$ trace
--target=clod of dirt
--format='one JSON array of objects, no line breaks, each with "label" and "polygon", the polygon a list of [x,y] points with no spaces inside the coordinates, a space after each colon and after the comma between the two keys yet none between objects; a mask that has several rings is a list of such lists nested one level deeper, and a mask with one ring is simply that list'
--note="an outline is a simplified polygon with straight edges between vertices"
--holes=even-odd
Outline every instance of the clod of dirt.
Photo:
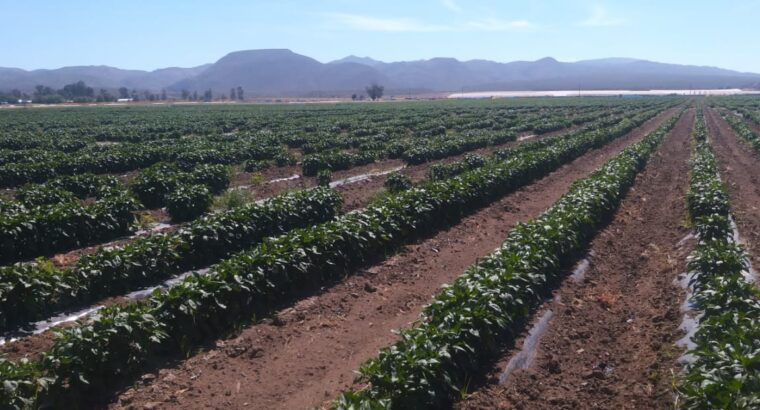
[{"label": "clod of dirt", "polygon": [[369,283],[365,283],[364,286],[364,290],[369,293],[373,293],[377,291],[377,288]]}]

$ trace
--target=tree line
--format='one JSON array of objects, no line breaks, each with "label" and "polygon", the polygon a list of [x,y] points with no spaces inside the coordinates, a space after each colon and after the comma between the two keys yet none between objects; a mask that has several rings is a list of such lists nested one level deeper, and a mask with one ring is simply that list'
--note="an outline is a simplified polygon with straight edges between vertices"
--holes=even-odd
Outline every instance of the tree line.
[{"label": "tree line", "polygon": [[[86,85],[83,81],[68,84],[60,89],[54,89],[48,86],[40,85],[35,86],[34,92],[31,97],[31,101],[35,103],[47,104],[51,104],[67,102],[108,102],[115,101],[116,98],[109,90],[101,88],[96,92],[94,88]],[[28,100],[29,96],[14,89],[11,94],[22,100]]]},{"label": "tree line", "polygon": [[[43,104],[55,104],[67,102],[87,103],[92,102],[114,102],[120,99],[135,101],[166,101],[170,99],[175,100],[179,97],[186,101],[200,101],[209,102],[214,100],[214,94],[210,88],[200,94],[196,91],[182,90],[179,96],[169,96],[164,88],[158,93],[145,90],[130,89],[126,87],[119,87],[114,94],[111,90],[102,88],[97,91],[81,80],[67,85],[60,89],[55,89],[49,86],[36,85],[31,96],[17,89],[6,92],[0,91],[0,103],[6,103],[15,104],[19,102],[29,102]],[[223,101],[243,101],[245,97],[244,89],[240,86],[230,89],[229,95],[221,94],[215,99]]]},{"label": "tree line", "polygon": [[[135,101],[165,101],[170,99],[175,100],[179,97],[180,100],[210,102],[216,100],[213,92],[210,88],[199,94],[198,91],[181,90],[179,96],[173,95],[171,99],[164,88],[158,94],[147,90],[140,91],[123,87],[118,88],[117,94],[112,94],[110,90],[102,88],[96,92],[94,88],[86,85],[83,81],[77,81],[57,90],[49,86],[37,85],[32,96],[15,89],[6,93],[0,92],[0,103],[10,103],[14,104],[20,101],[32,101],[33,103],[50,104],[69,102],[85,103],[90,102],[113,102],[119,99]],[[217,101],[245,101],[244,89],[240,86],[230,88],[229,94],[223,93],[216,97]],[[368,97],[374,101],[382,98],[384,91],[383,86],[374,83],[365,88]],[[364,100],[364,95],[352,94],[352,100]]]}]

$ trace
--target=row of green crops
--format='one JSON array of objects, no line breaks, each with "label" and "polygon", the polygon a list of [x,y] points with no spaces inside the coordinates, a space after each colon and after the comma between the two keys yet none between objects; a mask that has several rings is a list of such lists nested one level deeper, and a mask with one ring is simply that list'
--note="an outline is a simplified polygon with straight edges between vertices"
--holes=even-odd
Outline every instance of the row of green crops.
[{"label": "row of green crops", "polygon": [[751,130],[749,126],[745,122],[733,115],[729,114],[725,114],[723,117],[729,124],[739,137],[755,151],[760,152],[760,137]]},{"label": "row of green crops", "polygon": [[0,331],[46,317],[59,310],[81,306],[107,296],[116,295],[158,282],[177,273],[210,265],[237,251],[251,246],[268,236],[280,234],[288,230],[326,221],[335,217],[342,203],[339,193],[325,188],[317,188],[279,195],[259,204],[251,204],[228,211],[209,215],[184,226],[174,233],[153,235],[135,240],[121,247],[101,248],[93,254],[85,255],[71,268],[60,270],[36,262],[0,267]]},{"label": "row of green crops", "polygon": [[446,179],[483,166],[486,164],[486,157],[478,154],[474,154],[470,153],[465,155],[465,157],[461,160],[449,163],[435,164],[430,168],[429,175],[429,179],[437,180]]},{"label": "row of green crops", "polygon": [[484,132],[479,130],[477,131],[470,131],[457,135],[444,135],[433,139],[418,141],[401,153],[401,158],[406,162],[413,165],[453,156],[480,148],[492,145],[498,145],[517,140],[517,133],[508,131],[494,132]]},{"label": "row of green crops", "polygon": [[[8,282],[7,287],[18,295],[9,299],[6,303],[9,307],[6,312],[17,311],[15,319],[7,314],[6,324],[0,328],[40,318],[42,315],[50,313],[52,307],[59,308],[72,306],[76,303],[80,303],[91,300],[86,281],[82,282],[80,277],[85,275],[81,273],[74,275],[72,280],[77,284],[64,281],[69,287],[76,290],[68,291],[64,294],[71,296],[63,297],[58,293],[41,292],[42,296],[34,296],[38,293],[35,286],[30,286],[24,281],[20,281],[20,277],[30,275],[30,272],[43,272],[31,276],[37,278],[44,276],[50,280],[37,283],[44,288],[48,287],[52,282],[59,280],[60,272],[56,271],[48,272],[44,270],[49,268],[33,265],[11,267],[7,269],[7,275],[14,279]],[[148,193],[165,192],[172,189],[163,177],[178,172],[174,165],[161,165],[145,170],[132,187],[135,191]],[[634,122],[627,122],[615,129],[612,136],[620,135],[655,113],[649,112],[633,119]],[[552,144],[550,139],[544,141],[528,143],[523,147],[510,151],[510,156],[514,156],[521,152],[544,148]],[[204,182],[212,185],[215,181],[223,181],[225,178],[217,178],[220,172],[202,172],[199,177]],[[114,283],[110,293],[104,291],[94,292],[94,295],[101,296],[109,294],[115,294],[126,288],[119,284],[125,279],[122,278]],[[99,272],[101,268],[85,265],[89,257],[84,257],[83,262],[86,269],[76,269],[77,273],[92,270]],[[561,138],[570,141],[584,134],[580,131]],[[204,165],[196,168],[194,172],[218,168],[220,166]],[[136,258],[153,267],[155,261],[146,260],[141,256]],[[123,276],[119,273],[104,276],[108,278]],[[183,177],[186,180],[195,178],[194,173]],[[137,243],[139,248],[146,240],[140,239]],[[150,280],[155,276],[146,274],[144,278]],[[169,274],[176,272],[176,269],[165,271]],[[96,255],[106,253],[101,249]],[[190,197],[189,204],[196,203]],[[127,260],[122,255],[117,252],[120,258]],[[88,275],[98,278],[99,274]],[[592,127],[598,132],[602,132],[596,127]],[[609,125],[615,121],[608,121]],[[169,181],[175,180],[169,177]],[[129,274],[127,278],[134,276]],[[216,185],[222,186],[221,182]],[[232,248],[236,250],[242,248]]]},{"label": "row of green crops", "polygon": [[[0,205],[0,263],[7,263],[72,249],[113,239],[129,232],[135,218],[133,212],[137,210],[139,205],[130,194],[135,193],[144,205],[150,208],[165,206],[174,221],[185,221],[194,219],[207,211],[211,204],[213,194],[223,191],[230,182],[230,173],[226,166],[201,164],[189,172],[183,172],[175,164],[159,164],[143,171],[135,180],[128,191],[114,176],[98,176],[91,174],[58,177],[42,184],[29,184],[16,191],[17,203],[5,201]],[[89,204],[78,201],[93,197],[97,199],[94,203]]]},{"label": "row of green crops", "polygon": [[[400,158],[407,152],[410,161],[428,160],[458,152],[470,146],[494,143],[494,138],[526,131],[541,133],[614,115],[671,104],[675,99],[661,99],[614,101],[597,99],[535,100],[516,103],[508,101],[357,105],[326,105],[318,107],[290,106],[185,107],[115,108],[50,110],[16,111],[10,116],[0,112],[0,187],[14,187],[33,182],[40,183],[57,176],[85,173],[115,173],[135,170],[161,162],[175,162],[187,171],[197,164],[237,164],[245,162],[251,171],[275,164],[279,165],[292,164],[295,158],[287,149],[301,149],[301,154],[307,155],[349,150],[360,158]],[[441,138],[448,133],[452,138]]]},{"label": "row of green crops", "polygon": [[215,164],[200,164],[188,172],[183,171],[174,163],[159,163],[142,170],[132,183],[130,188],[147,208],[155,208],[165,206],[172,219],[177,222],[193,220],[208,211],[212,203],[213,195],[221,193],[228,187],[232,174],[227,166]]},{"label": "row of green crops", "polygon": [[202,164],[197,166],[190,172],[182,171],[176,164],[168,163],[159,163],[145,169],[131,182],[131,189],[144,205],[148,208],[158,208],[166,205],[166,197],[180,185],[205,185],[212,193],[217,194],[225,190],[229,184],[231,175],[229,169],[222,165],[216,165]]},{"label": "row of green crops", "polygon": [[694,359],[686,366],[686,373],[678,386],[676,407],[688,409],[760,409],[760,352],[757,345],[760,340],[760,291],[743,276],[749,266],[747,255],[741,246],[734,241],[728,196],[719,175],[716,160],[709,144],[703,118],[699,116],[695,127],[688,206],[699,241],[688,258],[688,269],[692,274],[689,285],[693,293],[689,301],[697,312],[698,328],[692,339],[696,346],[686,353]]},{"label": "row of green crops", "polygon": [[75,175],[85,173],[115,173],[136,170],[164,161],[176,163],[184,169],[190,169],[199,164],[232,164],[241,163],[247,160],[259,160],[287,154],[285,148],[274,139],[265,137],[251,138],[241,137],[234,138],[198,139],[159,141],[140,144],[122,144],[111,146],[92,146],[70,154],[59,152],[43,161],[6,163],[0,166],[0,187],[13,187],[29,183],[40,183],[61,175]]},{"label": "row of green crops", "polygon": [[[116,190],[91,204],[84,204],[68,201],[47,205],[36,206],[28,208],[11,204],[2,206],[4,212],[0,216],[0,263],[6,263],[81,247],[90,244],[102,242],[126,234],[134,221],[134,212],[137,208],[137,201],[124,190]],[[29,199],[39,193],[35,200],[41,201],[48,200],[51,191],[28,194]]]},{"label": "row of green crops", "polygon": [[[450,178],[456,175],[484,166],[490,162],[497,162],[502,161],[523,151],[541,148],[553,143],[553,139],[540,139],[542,140],[529,141],[514,147],[507,148],[496,151],[490,156],[486,157],[475,154],[468,154],[461,160],[455,161],[445,164],[436,164],[431,167],[429,174],[430,179],[436,180]],[[621,117],[614,116],[596,120],[577,130],[557,137],[559,139],[572,139],[587,132],[606,128],[619,123]],[[629,115],[635,115],[638,113],[634,112]]]},{"label": "row of green crops", "polygon": [[[0,114],[0,149],[15,150],[38,148],[71,152],[99,141],[141,143],[164,140],[180,140],[190,137],[203,137],[236,133],[270,131],[293,142],[302,141],[310,144],[316,134],[331,133],[332,137],[344,132],[347,137],[372,135],[380,130],[400,129],[432,129],[439,125],[451,129],[504,129],[518,127],[539,129],[549,127],[556,123],[567,123],[599,111],[624,111],[628,108],[656,103],[655,99],[639,100],[620,100],[599,98],[565,99],[536,98],[532,99],[481,101],[447,101],[380,104],[262,105],[241,104],[220,106],[199,105],[185,106],[67,107],[63,109],[47,109],[4,111]],[[522,123],[521,119],[546,118],[542,122],[531,125]],[[558,112],[564,112],[565,116],[553,116]]]},{"label": "row of green crops", "polygon": [[378,153],[373,151],[367,151],[360,153],[350,153],[338,151],[330,151],[317,154],[309,154],[304,157],[302,163],[302,172],[304,176],[314,176],[321,170],[328,170],[332,171],[343,170],[357,166],[375,162],[379,157]]},{"label": "row of green crops", "polygon": [[[541,133],[552,131],[600,119],[609,115],[606,111],[602,111],[577,118],[573,121],[562,119],[565,113],[561,112],[548,116],[541,116],[534,118],[521,118],[520,122],[510,123],[512,128],[504,130],[494,129],[493,125],[487,129],[473,128],[453,134],[447,134],[447,128],[441,125],[418,130],[416,137],[408,140],[391,138],[384,134],[374,136],[371,141],[357,146],[342,144],[336,144],[334,140],[320,140],[321,150],[314,149],[314,143],[302,145],[302,150],[310,152],[303,159],[302,167],[304,175],[311,176],[324,169],[334,170],[343,170],[359,165],[371,163],[380,158],[399,158],[412,165],[449,157],[488,146],[504,144],[516,140],[518,131],[530,130]],[[359,148],[359,153],[342,152],[335,148]]]},{"label": "row of green crops", "polygon": [[[24,186],[15,193],[19,203],[2,201],[0,220],[0,263],[8,263],[107,241],[128,233],[135,219],[133,212],[137,210],[139,205],[128,190],[114,177],[82,174],[56,178],[45,183]],[[194,219],[208,210],[211,204],[212,194],[224,190],[230,181],[229,171],[223,165],[200,165],[191,172],[181,172],[174,165],[161,167],[156,171],[148,170],[140,176],[131,188],[150,207],[166,205],[169,213],[176,222]],[[83,203],[79,201],[91,197],[98,199],[93,203]]]},{"label": "row of green crops", "polygon": [[[186,352],[199,343],[226,333],[253,317],[271,312],[274,307],[335,280],[406,242],[458,220],[461,216],[545,175],[586,152],[623,135],[657,113],[651,112],[622,121],[609,129],[589,132],[572,139],[560,139],[540,149],[523,152],[499,163],[477,169],[445,181],[432,182],[388,196],[359,212],[352,212],[330,222],[292,231],[280,237],[264,240],[259,246],[235,255],[210,269],[208,273],[191,275],[166,291],[157,291],[145,300],[126,305],[105,308],[84,324],[60,330],[53,347],[40,361],[0,365],[0,377],[18,388],[0,392],[0,404],[16,404],[28,399],[43,404],[50,400],[71,403],[80,402],[94,393],[111,387],[126,376],[137,374],[150,361],[180,351]],[[43,378],[49,383],[36,383]]]},{"label": "row of green crops", "polygon": [[16,198],[24,207],[29,208],[42,205],[50,205],[63,202],[71,202],[77,199],[83,200],[90,197],[98,199],[108,196],[115,195],[117,191],[123,191],[125,188],[115,176],[99,176],[92,174],[81,174],[74,176],[64,176],[51,180],[44,184],[33,184],[22,187],[16,193]]},{"label": "row of green crops", "polygon": [[370,384],[361,391],[346,393],[333,404],[334,408],[355,409],[392,408],[438,408],[447,404],[467,388],[468,381],[477,376],[485,362],[496,354],[503,343],[541,300],[548,286],[560,278],[569,264],[579,257],[599,229],[610,219],[652,153],[676,122],[674,117],[641,141],[627,148],[588,177],[575,182],[567,193],[540,217],[514,227],[501,247],[466,270],[455,282],[448,286],[424,309],[415,325],[400,332],[400,341],[380,352],[378,357],[361,366],[362,378]]}]

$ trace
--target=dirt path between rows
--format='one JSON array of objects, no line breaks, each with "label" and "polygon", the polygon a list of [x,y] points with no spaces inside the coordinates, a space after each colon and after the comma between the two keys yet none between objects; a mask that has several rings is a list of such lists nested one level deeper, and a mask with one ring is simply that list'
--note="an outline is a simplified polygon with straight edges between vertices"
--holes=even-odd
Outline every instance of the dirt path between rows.
[{"label": "dirt path between rows", "polygon": [[685,259],[694,243],[680,242],[688,233],[686,200],[690,135],[694,119],[694,110],[689,110],[683,117],[655,154],[616,213],[614,219],[592,242],[589,268],[582,279],[567,278],[553,294],[553,299],[542,306],[535,318],[550,310],[553,315],[536,349],[534,359],[525,370],[516,370],[499,385],[499,377],[512,356],[521,348],[527,331],[523,333],[513,349],[508,349],[490,373],[490,382],[476,391],[456,407],[464,409],[666,409],[672,407],[671,385],[673,372],[678,372],[677,359],[681,353],[674,343],[682,337],[680,306],[686,294],[674,281],[685,269]]},{"label": "dirt path between rows", "polygon": [[[383,190],[385,176],[377,176],[363,181],[342,185],[336,188],[344,199],[344,212],[364,207],[378,194]],[[51,332],[47,331],[40,334],[25,337],[18,341],[0,347],[0,354],[12,359],[18,359],[24,357],[37,357],[36,353],[47,351],[51,348],[54,341],[54,336]],[[103,246],[122,246],[134,240],[134,237],[118,240],[56,255],[52,259],[59,267],[72,266],[85,254],[93,253]],[[336,174],[336,179],[380,171],[402,164],[402,161],[387,162],[377,163],[342,171]],[[438,161],[407,167],[404,171],[416,182],[426,178],[432,165]],[[131,299],[118,295],[109,297],[90,303],[91,307],[100,305],[107,306],[130,303]],[[504,144],[479,149],[471,152],[485,155],[497,150],[511,145]],[[174,224],[160,230],[165,233],[178,230],[183,224]],[[544,134],[538,138],[554,136],[570,131],[566,129]],[[444,159],[439,162],[451,162],[463,158],[466,153]],[[303,184],[314,178],[301,178],[297,180],[283,181],[287,184],[296,182]],[[70,311],[77,311],[87,306],[80,306]],[[277,194],[270,191],[271,196]],[[515,145],[516,141],[508,144]],[[282,192],[289,189],[285,188]]]},{"label": "dirt path between rows", "polygon": [[[489,155],[496,151],[516,146],[524,142],[548,138],[576,131],[583,126],[575,126],[526,138],[522,135],[524,139],[481,148],[438,160],[416,165],[407,165],[401,160],[383,160],[333,173],[333,181],[359,175],[376,173],[404,167],[400,172],[409,176],[413,182],[417,183],[427,178],[431,167],[436,164],[446,164],[460,160],[470,154]],[[266,170],[261,173],[266,179],[283,178],[297,174],[300,178],[285,180],[275,183],[266,183],[245,188],[257,199],[267,198],[289,190],[302,189],[318,185],[315,177],[304,177],[301,173],[301,166],[289,166],[277,171]],[[347,212],[364,207],[380,192],[384,189],[384,183],[387,175],[378,175],[353,183],[336,187],[344,199],[343,211]],[[240,186],[249,183],[252,174],[244,172],[236,175],[232,186]]]},{"label": "dirt path between rows", "polygon": [[119,395],[112,408],[141,408],[145,406],[161,408],[219,408],[294,409],[318,406],[332,399],[351,385],[358,366],[397,338],[391,331],[407,325],[417,317],[422,305],[439,292],[441,285],[450,282],[478,258],[489,253],[502,243],[508,231],[517,223],[537,216],[564,194],[572,182],[587,175],[626,146],[652,131],[676,111],[672,108],[624,137],[585,155],[530,186],[525,187],[464,219],[457,225],[418,243],[407,246],[396,255],[324,291],[276,314],[274,319],[246,327],[235,339],[219,341],[215,348],[200,353],[173,368],[162,369]]},{"label": "dirt path between rows", "polygon": [[740,140],[728,123],[715,111],[708,108],[705,112],[705,118],[714,151],[719,163],[721,176],[728,189],[732,211],[742,240],[750,255],[750,259],[754,267],[760,267],[760,156]]},{"label": "dirt path between rows", "polygon": [[[742,119],[749,128],[755,133],[759,135],[760,135],[760,124],[759,124],[755,122],[751,119],[747,117],[742,117]],[[733,115],[734,112],[730,110],[720,110],[729,114]],[[712,108],[709,110],[713,110],[716,114],[719,113]]]}]

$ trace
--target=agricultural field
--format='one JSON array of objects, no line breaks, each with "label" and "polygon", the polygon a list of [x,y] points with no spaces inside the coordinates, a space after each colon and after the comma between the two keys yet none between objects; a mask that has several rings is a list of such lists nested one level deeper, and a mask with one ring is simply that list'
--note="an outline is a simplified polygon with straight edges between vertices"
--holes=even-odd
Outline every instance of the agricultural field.
[{"label": "agricultural field", "polygon": [[672,97],[632,98],[522,98],[495,100],[293,105],[139,106],[0,109],[0,408],[110,408],[114,409],[269,408],[397,409],[760,408],[760,298],[753,266],[760,266],[760,99],[753,97]]}]

